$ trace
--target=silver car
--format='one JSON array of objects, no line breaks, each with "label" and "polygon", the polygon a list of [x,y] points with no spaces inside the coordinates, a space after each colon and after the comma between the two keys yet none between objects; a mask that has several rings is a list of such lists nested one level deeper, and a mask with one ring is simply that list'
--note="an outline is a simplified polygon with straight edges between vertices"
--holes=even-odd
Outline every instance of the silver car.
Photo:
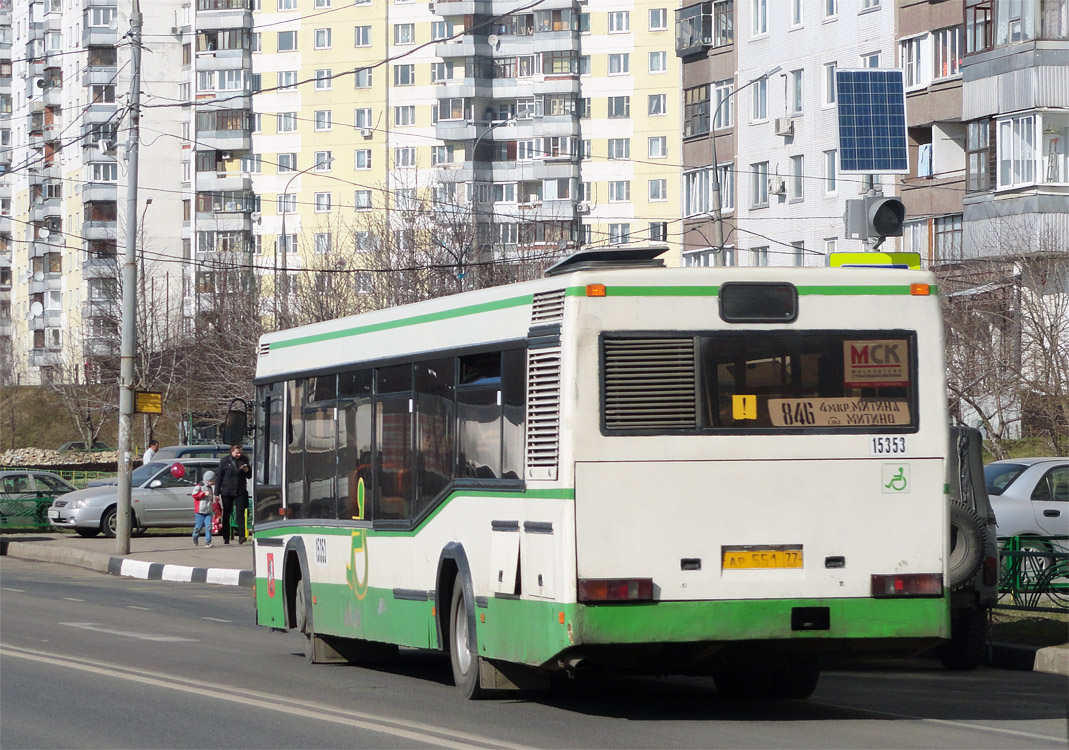
[{"label": "silver car", "polygon": [[[218,459],[187,459],[180,461],[153,461],[134,470],[131,479],[131,525],[133,534],[152,528],[182,527],[193,526],[194,501],[191,496],[195,484],[199,482],[204,472],[218,469]],[[80,536],[90,537],[102,532],[107,536],[114,537],[116,532],[117,485],[107,485],[88,488],[70,493],[57,499],[48,510],[49,521],[56,529],[74,529]],[[184,466],[184,474],[177,478],[171,468],[177,465]]]},{"label": "silver car", "polygon": [[999,537],[1024,536],[1069,536],[1069,459],[1049,458],[1008,459],[989,463],[984,469],[985,482],[997,522],[997,533]]}]

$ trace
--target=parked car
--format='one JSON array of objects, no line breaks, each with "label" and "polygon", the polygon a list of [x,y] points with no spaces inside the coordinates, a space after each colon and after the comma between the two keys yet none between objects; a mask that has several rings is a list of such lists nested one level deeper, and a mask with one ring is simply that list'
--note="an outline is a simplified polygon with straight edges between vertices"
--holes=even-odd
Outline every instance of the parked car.
[{"label": "parked car", "polygon": [[45,519],[46,504],[41,500],[60,496],[77,490],[74,486],[59,476],[51,472],[32,470],[11,470],[0,472],[0,514],[8,520],[17,517],[32,518],[43,523]]},{"label": "parked car", "polygon": [[[214,457],[218,459],[230,453],[230,446],[222,444],[206,444],[202,445],[181,445],[167,446],[159,449],[153,459],[155,461],[174,460],[190,458],[197,458]],[[91,480],[87,483],[87,487],[92,487],[117,484],[117,476],[109,476]],[[251,455],[252,446],[243,446],[243,450],[247,455]]]},{"label": "parked car", "polygon": [[58,448],[58,452],[62,453],[71,452],[84,452],[88,450],[96,452],[113,450],[107,445],[100,441],[94,441],[91,448],[86,448],[86,443],[83,441],[70,441],[63,444]]},{"label": "parked car", "polygon": [[[199,482],[204,472],[217,469],[218,460],[213,458],[192,458],[179,461],[169,460],[153,461],[134,470],[131,476],[131,529],[137,532],[150,528],[183,527],[192,525],[194,504],[191,495],[195,483]],[[48,510],[48,519],[56,529],[74,529],[80,536],[90,537],[102,532],[107,536],[114,537],[116,530],[117,486],[103,485],[76,491],[57,499]],[[177,478],[171,470],[178,463],[184,467],[184,475]]]},{"label": "parked car", "polygon": [[1064,458],[1037,457],[1033,458],[1009,459],[989,463],[984,469],[985,482],[996,516],[998,536],[1069,536],[1069,460]]}]

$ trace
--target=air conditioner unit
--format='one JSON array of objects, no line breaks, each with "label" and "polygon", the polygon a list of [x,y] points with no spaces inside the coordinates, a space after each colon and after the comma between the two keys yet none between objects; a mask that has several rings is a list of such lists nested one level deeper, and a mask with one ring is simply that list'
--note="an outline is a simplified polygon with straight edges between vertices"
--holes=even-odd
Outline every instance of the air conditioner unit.
[{"label": "air conditioner unit", "polygon": [[784,195],[786,192],[786,184],[784,178],[779,176],[772,176],[768,178],[768,190],[769,194],[778,195]]},{"label": "air conditioner unit", "polygon": [[591,210],[591,203],[584,201],[577,203],[576,209],[579,214],[589,214]]},{"label": "air conditioner unit", "polygon": [[364,138],[368,138],[372,137],[373,133],[372,129],[368,127],[360,127],[360,133]]},{"label": "air conditioner unit", "polygon": [[788,137],[794,135],[794,122],[793,118],[785,117],[783,118],[776,118],[774,122],[775,131],[776,135]]}]

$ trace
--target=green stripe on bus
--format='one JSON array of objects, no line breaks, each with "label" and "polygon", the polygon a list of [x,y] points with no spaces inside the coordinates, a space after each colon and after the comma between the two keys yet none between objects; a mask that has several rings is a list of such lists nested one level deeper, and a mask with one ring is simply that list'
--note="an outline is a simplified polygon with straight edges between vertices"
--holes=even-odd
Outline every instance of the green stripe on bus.
[{"label": "green stripe on bus", "polygon": [[[521,491],[466,490],[459,489],[452,492],[416,527],[410,530],[376,530],[363,526],[317,526],[310,524],[303,524],[296,520],[292,525],[273,527],[260,531],[254,531],[254,538],[272,538],[298,534],[305,534],[325,536],[337,535],[342,536],[349,535],[353,528],[366,528],[370,536],[392,537],[413,535],[417,533],[447,505],[459,497],[490,498],[521,500],[532,499],[553,499],[572,500],[575,496],[574,488],[552,488]],[[302,519],[314,523],[315,519]]]},{"label": "green stripe on bus", "polygon": [[532,304],[533,295],[523,295],[516,297],[477,304],[463,307],[372,324],[271,342],[270,346],[272,350],[328,341],[353,336],[462,317]]}]

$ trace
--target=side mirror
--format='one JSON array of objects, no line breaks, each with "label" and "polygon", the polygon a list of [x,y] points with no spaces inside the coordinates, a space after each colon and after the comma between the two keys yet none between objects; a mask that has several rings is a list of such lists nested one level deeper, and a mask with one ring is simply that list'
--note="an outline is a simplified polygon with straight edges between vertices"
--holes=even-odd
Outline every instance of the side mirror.
[{"label": "side mirror", "polygon": [[163,486],[162,480],[157,479],[153,479],[147,487],[154,489]]},{"label": "side mirror", "polygon": [[223,426],[223,442],[230,445],[240,445],[245,443],[248,425],[248,405],[243,399],[233,399],[228,410]]}]

